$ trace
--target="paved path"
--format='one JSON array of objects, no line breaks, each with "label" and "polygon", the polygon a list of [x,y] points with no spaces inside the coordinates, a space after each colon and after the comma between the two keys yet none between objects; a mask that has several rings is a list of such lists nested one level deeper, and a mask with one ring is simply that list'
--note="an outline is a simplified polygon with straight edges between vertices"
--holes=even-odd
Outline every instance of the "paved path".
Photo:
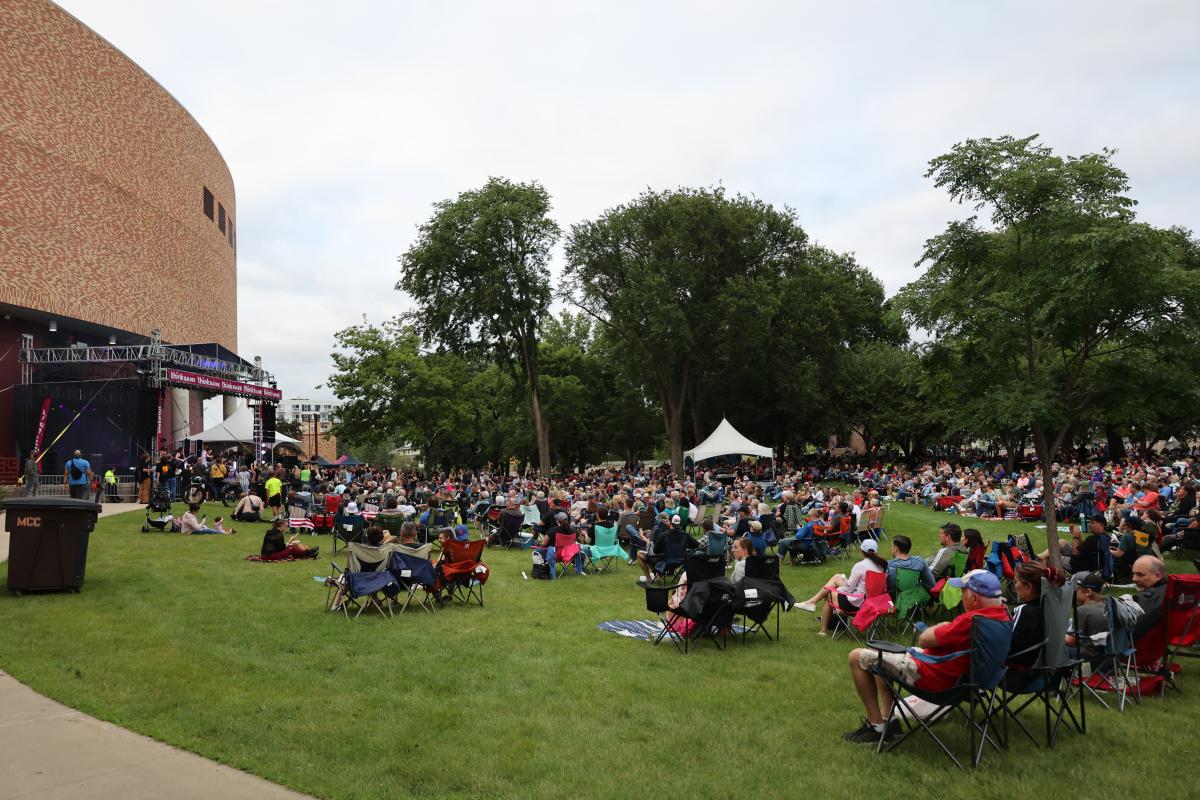
[{"label": "paved path", "polygon": [[[40,695],[0,670],[0,800],[49,800],[87,798],[91,800],[203,800],[306,800],[303,796],[262,779],[131,732],[69,708]],[[105,504],[102,517],[142,507],[136,504]],[[8,534],[0,532],[0,562],[8,557]]]}]

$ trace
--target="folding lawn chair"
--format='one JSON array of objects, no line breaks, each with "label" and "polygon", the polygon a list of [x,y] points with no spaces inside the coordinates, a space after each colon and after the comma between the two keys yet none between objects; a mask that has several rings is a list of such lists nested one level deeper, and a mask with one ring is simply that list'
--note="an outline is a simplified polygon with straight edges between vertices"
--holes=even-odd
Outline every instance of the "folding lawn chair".
[{"label": "folding lawn chair", "polygon": [[1081,680],[1079,685],[1106,708],[1112,708],[1101,693],[1114,693],[1117,697],[1117,710],[1123,712],[1131,685],[1135,690],[1133,697],[1135,702],[1140,702],[1140,683],[1134,666],[1135,648],[1131,630],[1123,624],[1116,608],[1116,599],[1110,596],[1105,599],[1108,627],[1103,654],[1098,665],[1094,667],[1090,676]]},{"label": "folding lawn chair", "polygon": [[[832,619],[833,625],[831,638],[837,639],[842,632],[847,633],[860,644],[875,637],[891,612],[895,611],[887,587],[887,572],[871,570],[866,573],[864,605],[855,613],[843,611],[832,597],[825,602],[831,606],[833,613]],[[880,607],[868,608],[868,613],[864,614],[864,610],[868,605]],[[886,597],[886,603],[881,599]]]},{"label": "folding lawn chair", "polygon": [[727,560],[728,553],[731,541],[730,537],[726,534],[717,530],[712,530],[707,533],[705,539],[705,548],[708,555],[718,555]]},{"label": "folding lawn chair", "polygon": [[554,544],[554,558],[556,569],[555,574],[556,578],[564,574],[569,574],[566,566],[571,565],[570,573],[578,569],[583,574],[585,556],[582,548],[578,543],[577,535],[573,533],[556,533]]},{"label": "folding lawn chair", "polygon": [[593,529],[594,543],[583,547],[589,559],[589,564],[598,572],[606,571],[618,557],[623,562],[628,560],[629,556],[617,542],[617,528],[615,524],[608,526],[595,525]]},{"label": "folding lawn chair", "polygon": [[[938,657],[888,642],[869,641],[867,647],[882,652],[909,653],[918,660],[940,662],[961,658],[970,659],[967,673],[957,685],[945,691],[933,692],[921,689],[875,666],[869,670],[884,681],[894,698],[883,730],[890,728],[893,721],[900,720],[905,729],[901,735],[886,745],[881,732],[876,752],[892,751],[918,732],[926,733],[961,770],[962,763],[934,731],[934,725],[956,711],[965,719],[970,735],[972,768],[979,765],[986,742],[999,751],[999,745],[989,732],[993,719],[1001,712],[997,688],[1005,673],[1012,632],[1010,622],[977,615],[971,621],[971,640],[969,649]],[[938,707],[927,719],[912,711],[905,701],[905,695],[917,697]]]},{"label": "folding lawn chair", "polygon": [[364,532],[364,519],[359,515],[338,514],[334,519],[333,532],[333,551],[336,556],[339,541],[346,545],[362,541]]},{"label": "folding lawn chair", "polygon": [[[333,575],[331,582],[341,593],[340,609],[348,619],[351,607],[355,609],[354,617],[357,618],[366,608],[375,608],[381,615],[392,616],[390,601],[400,593],[400,585],[388,571],[374,572],[356,572],[343,570],[332,563]],[[327,592],[327,608],[330,608]]]},{"label": "folding lawn chair", "polygon": [[463,543],[456,540],[447,541],[443,549],[443,559],[437,567],[438,579],[437,590],[446,590],[448,599],[457,599],[468,604],[475,601],[482,607],[484,603],[484,586],[489,576],[488,567],[481,562],[487,540],[481,539]]},{"label": "folding lawn chair", "polygon": [[896,590],[894,600],[896,612],[894,617],[896,624],[896,635],[901,634],[906,627],[911,630],[914,643],[918,634],[916,623],[924,621],[924,610],[931,598],[929,592],[920,582],[921,571],[905,568],[897,568],[895,575]]},{"label": "folding lawn chair", "polygon": [[[719,649],[724,649],[724,641],[732,623],[735,590],[731,582],[724,577],[724,563],[713,556],[696,556],[689,559],[688,566],[698,577],[693,581],[692,572],[688,572],[686,581],[670,586],[660,586],[643,583],[638,584],[645,592],[647,610],[658,615],[663,627],[653,642],[655,646],[665,639],[670,639],[682,653],[687,654],[693,641],[708,639]],[[683,586],[687,586],[687,594],[677,608],[671,609],[669,604],[671,593]]]},{"label": "folding lawn chair", "polygon": [[687,526],[687,530],[694,535],[698,535],[701,531],[701,526],[707,514],[708,505],[699,505],[695,518],[690,518]]},{"label": "folding lawn chair", "polygon": [[1200,574],[1173,574],[1168,576],[1163,613],[1163,624],[1166,640],[1166,652],[1160,672],[1164,679],[1164,685],[1178,691],[1174,676],[1179,670],[1180,666],[1177,662],[1178,657],[1200,658],[1200,654],[1193,649],[1200,645]]},{"label": "folding lawn chair", "polygon": [[683,566],[687,553],[688,535],[680,530],[669,533],[665,538],[662,554],[654,554],[654,560],[651,568],[652,582],[660,582],[665,583],[674,578]]},{"label": "folding lawn chair", "polygon": [[[743,627],[742,638],[743,644],[749,635],[761,632],[769,641],[777,641],[780,636],[780,609],[790,609],[796,602],[779,578],[779,556],[752,555],[746,558],[745,574],[735,599],[735,611],[741,615]],[[765,626],[773,610],[775,614],[776,630],[773,638]]]},{"label": "folding lawn chair", "polygon": [[513,514],[501,513],[499,517],[499,524],[495,534],[499,537],[501,546],[505,548],[521,545],[523,539],[529,538],[522,535],[523,517]]},{"label": "folding lawn chair", "polygon": [[944,612],[947,619],[951,618],[956,615],[958,609],[961,604],[962,590],[950,584],[948,579],[965,576],[968,554],[955,552],[953,559],[944,579],[939,581],[930,592],[932,600],[930,611],[932,615],[938,615]]},{"label": "folding lawn chair", "polygon": [[367,545],[360,542],[350,542],[347,546],[347,570],[351,572],[374,572],[387,571],[393,546],[389,544],[378,546]]},{"label": "folding lawn chair", "polygon": [[[1082,660],[1070,655],[1065,643],[1068,623],[1074,613],[1075,584],[1070,582],[1058,588],[1043,578],[1040,604],[1045,635],[1044,640],[1028,650],[1037,650],[1037,658],[1032,667],[1025,669],[1014,667],[1008,669],[1001,684],[1001,704],[1004,717],[1003,742],[1008,744],[1008,724],[1010,720],[1037,746],[1041,744],[1022,721],[1020,715],[1028,707],[1040,702],[1043,710],[1045,745],[1052,748],[1065,721],[1081,734],[1086,731],[1084,692],[1072,692],[1072,687],[1081,677]],[[1079,694],[1078,716],[1071,706],[1072,694]],[[1011,656],[1025,655],[1027,650]]]},{"label": "folding lawn chair", "polygon": [[[399,612],[404,613],[412,602],[418,591],[423,591],[423,596],[418,605],[428,612],[433,612],[433,599],[436,591],[437,579],[434,569],[427,556],[422,557],[410,548],[399,547],[392,551],[388,569],[406,595],[405,601]],[[424,547],[428,551],[429,545]]]},{"label": "folding lawn chair", "polygon": [[400,534],[401,529],[405,522],[405,517],[401,514],[395,513],[379,512],[373,521],[374,525],[389,533],[393,536],[398,538]]}]

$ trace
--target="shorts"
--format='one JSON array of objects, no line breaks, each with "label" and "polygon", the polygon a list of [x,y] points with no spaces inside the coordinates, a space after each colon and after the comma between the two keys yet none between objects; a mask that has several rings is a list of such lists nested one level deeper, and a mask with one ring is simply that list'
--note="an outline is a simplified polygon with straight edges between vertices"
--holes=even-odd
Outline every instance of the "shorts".
[{"label": "shorts", "polygon": [[878,665],[881,672],[901,680],[910,685],[914,685],[920,677],[916,660],[908,653],[898,653],[880,652],[864,648],[859,651],[859,664],[862,669],[867,670]]},{"label": "shorts", "polygon": [[834,593],[837,599],[837,608],[841,611],[851,614],[855,614],[861,609],[853,603],[848,595],[839,591]]},{"label": "shorts", "polygon": [[276,494],[268,498],[268,506],[276,508],[280,508],[282,504],[282,494]]}]

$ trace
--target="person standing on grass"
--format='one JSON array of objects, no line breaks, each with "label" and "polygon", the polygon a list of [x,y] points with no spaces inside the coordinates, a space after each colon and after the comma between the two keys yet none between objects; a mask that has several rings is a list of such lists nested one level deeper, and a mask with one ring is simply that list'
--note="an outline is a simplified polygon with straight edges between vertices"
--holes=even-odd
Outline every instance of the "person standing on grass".
[{"label": "person standing on grass", "polygon": [[68,490],[70,498],[87,499],[89,490],[95,477],[89,462],[81,458],[81,450],[75,450],[72,457],[66,464],[64,471],[64,484]]},{"label": "person standing on grass", "polygon": [[150,488],[153,469],[149,452],[143,453],[135,472],[135,481],[137,488],[137,503],[144,505],[149,503]]},{"label": "person standing on grass", "polygon": [[267,496],[267,504],[273,516],[277,516],[281,513],[282,507],[282,482],[280,478],[277,474],[271,473],[265,483],[265,489]]}]

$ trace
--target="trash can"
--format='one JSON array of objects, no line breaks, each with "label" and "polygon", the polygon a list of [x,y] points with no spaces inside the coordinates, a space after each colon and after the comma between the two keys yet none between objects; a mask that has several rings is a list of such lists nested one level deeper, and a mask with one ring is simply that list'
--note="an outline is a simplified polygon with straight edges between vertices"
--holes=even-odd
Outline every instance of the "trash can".
[{"label": "trash can", "polygon": [[90,501],[58,497],[27,497],[5,500],[0,505],[5,513],[5,527],[10,535],[7,587],[12,592],[71,589],[77,592],[83,586],[89,536],[94,528],[100,508],[99,504]]}]

